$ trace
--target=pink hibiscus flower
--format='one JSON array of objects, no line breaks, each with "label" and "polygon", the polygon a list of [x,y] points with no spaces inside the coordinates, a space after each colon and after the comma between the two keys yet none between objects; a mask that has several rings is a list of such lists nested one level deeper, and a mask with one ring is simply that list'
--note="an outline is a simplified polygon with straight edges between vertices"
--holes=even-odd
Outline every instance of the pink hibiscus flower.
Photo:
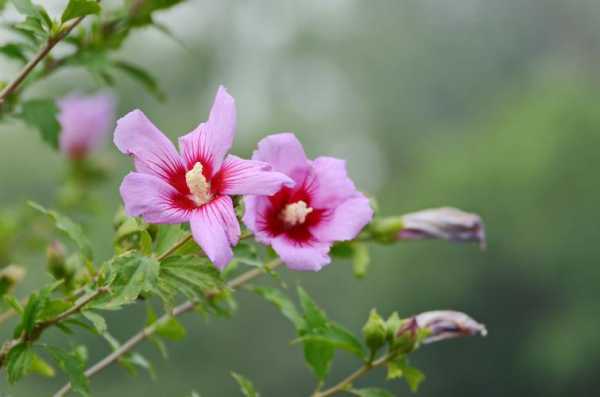
[{"label": "pink hibiscus flower", "polygon": [[100,146],[106,138],[114,121],[115,98],[107,94],[99,94],[91,96],[84,96],[77,94],[71,94],[58,101],[59,112],[58,119],[61,126],[61,133],[59,139],[60,150],[70,158],[74,160],[80,160],[86,157]]},{"label": "pink hibiscus flower", "polygon": [[312,161],[307,159],[302,146],[292,133],[284,133],[269,136],[260,141],[252,160],[268,162],[274,170],[286,174],[296,182],[295,187],[283,186],[271,197],[262,197],[248,196],[244,198],[246,208],[243,220],[247,227],[254,232],[257,240],[272,247],[288,267],[297,270],[308,270],[317,271],[330,262],[328,253],[333,242],[354,239],[361,230],[372,218],[373,212],[366,197],[356,189],[352,181],[348,178],[344,161],[330,157],[320,157]]},{"label": "pink hibiscus flower", "polygon": [[120,188],[127,214],[131,216],[142,216],[148,223],[171,224],[189,222],[194,240],[200,245],[208,257],[218,268],[223,269],[233,256],[231,247],[237,244],[240,234],[240,228],[230,195],[269,195],[279,191],[283,185],[292,186],[294,181],[281,173],[271,171],[272,167],[266,163],[254,160],[246,160],[227,154],[231,147],[235,133],[236,113],[234,99],[220,86],[207,122],[201,124],[193,131],[179,139],[180,154],[169,140],[140,110],[134,110],[119,120],[115,131],[114,142],[120,151],[133,157],[136,170],[125,177]]}]

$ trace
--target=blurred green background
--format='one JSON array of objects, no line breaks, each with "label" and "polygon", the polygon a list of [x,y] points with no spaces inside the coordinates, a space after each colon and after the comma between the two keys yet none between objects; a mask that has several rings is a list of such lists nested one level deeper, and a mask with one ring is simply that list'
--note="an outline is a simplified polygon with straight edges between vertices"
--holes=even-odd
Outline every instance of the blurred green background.
[{"label": "blurred green background", "polygon": [[[304,143],[311,158],[323,154],[345,157],[357,186],[377,197],[383,214],[398,214],[429,207],[451,205],[483,215],[489,235],[488,251],[442,242],[417,242],[374,248],[372,269],[364,280],[354,279],[349,263],[335,262],[317,274],[281,272],[291,291],[300,280],[333,319],[358,332],[372,306],[385,315],[396,309],[404,316],[435,308],[465,311],[488,326],[489,337],[456,340],[424,347],[412,361],[428,375],[419,396],[534,396],[595,395],[600,385],[599,303],[600,257],[598,210],[600,187],[598,180],[600,133],[600,7],[597,0],[510,0],[491,2],[486,0],[436,1],[432,0],[224,1],[190,1],[158,16],[180,43],[152,29],[135,32],[119,55],[143,65],[156,74],[169,97],[165,103],[158,102],[125,77],[113,88],[119,99],[119,115],[139,107],[174,139],[205,119],[218,84],[224,84],[238,101],[238,129],[234,153],[248,157],[258,139],[272,132],[294,131]],[[132,379],[116,365],[92,380],[95,396],[188,396],[193,389],[203,396],[239,396],[230,369],[250,377],[264,396],[306,396],[315,388],[311,374],[304,364],[301,349],[288,343],[295,336],[292,327],[273,307],[248,292],[239,293],[239,311],[231,320],[184,317],[189,333],[183,343],[170,343],[170,358],[164,361],[149,343],[139,349],[154,361],[158,378],[153,382],[145,372]],[[0,205],[15,205],[29,199],[51,205],[66,168],[62,158],[41,142],[36,132],[16,122],[0,124]],[[110,205],[89,223],[99,258],[111,255],[111,217],[119,205],[118,184],[132,164],[107,143],[106,152],[98,156],[113,168],[113,177],[95,193]],[[37,86],[30,96],[61,95],[75,89],[94,89],[94,82],[80,69],[68,69]],[[62,376],[50,381],[32,377],[12,388],[0,379],[0,394],[18,397],[48,395],[65,382]],[[111,333],[123,340],[145,321],[142,306],[108,316]],[[28,255],[18,259],[28,267],[27,286],[39,285],[46,279],[43,256]],[[330,380],[339,379],[358,365],[350,355],[338,354]],[[359,383],[385,386],[400,396],[411,394],[403,382],[386,383],[381,372]],[[110,350],[104,342],[80,335],[89,344],[92,363]],[[67,346],[75,341],[53,330],[47,339]],[[15,73],[16,65],[1,63],[0,78],[7,79]],[[47,1],[58,13],[65,1]],[[11,327],[3,325],[0,334],[7,336]]]}]

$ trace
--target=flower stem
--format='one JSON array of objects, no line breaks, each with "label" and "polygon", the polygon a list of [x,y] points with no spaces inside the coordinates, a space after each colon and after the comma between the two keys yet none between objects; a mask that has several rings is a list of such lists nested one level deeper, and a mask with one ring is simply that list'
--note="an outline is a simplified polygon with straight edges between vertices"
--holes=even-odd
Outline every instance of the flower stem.
[{"label": "flower stem", "polygon": [[378,359],[374,361],[366,363],[361,367],[342,380],[334,386],[330,388],[323,391],[316,391],[311,397],[329,397],[341,392],[346,391],[351,387],[353,382],[364,375],[371,370],[375,368],[380,367],[386,364],[394,356],[391,354],[387,354],[382,356]]},{"label": "flower stem", "polygon": [[[194,309],[199,302],[198,300],[189,300],[172,309],[171,311],[164,314],[160,318],[150,325],[145,327],[131,337],[118,348],[101,360],[86,370],[84,374],[88,379],[120,359],[138,344],[155,333],[160,326],[173,318],[189,312]],[[245,284],[261,275],[278,267],[281,263],[278,258],[266,264],[263,268],[253,269],[241,274],[227,283],[226,288],[233,289],[238,289]],[[54,394],[54,397],[61,397],[71,390],[71,384],[67,383],[59,391]],[[217,295],[220,291],[206,292],[205,299],[211,299]]]}]

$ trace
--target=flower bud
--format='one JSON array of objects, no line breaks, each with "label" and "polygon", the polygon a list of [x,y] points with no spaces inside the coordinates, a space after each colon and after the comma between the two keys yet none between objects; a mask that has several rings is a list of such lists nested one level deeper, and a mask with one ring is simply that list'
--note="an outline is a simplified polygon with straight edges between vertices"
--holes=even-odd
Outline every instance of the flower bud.
[{"label": "flower bud", "polygon": [[365,340],[365,341],[371,352],[375,352],[384,345],[386,338],[387,332],[386,323],[377,312],[375,309],[372,309],[370,313],[369,317],[362,330]]},{"label": "flower bud", "polygon": [[402,217],[403,227],[395,237],[400,240],[441,239],[448,240],[454,242],[479,242],[481,248],[484,249],[486,244],[484,226],[480,216],[472,213],[468,213],[458,209],[449,207],[429,209],[407,214]]},{"label": "flower bud", "polygon": [[487,331],[484,325],[479,323],[464,313],[455,311],[443,310],[445,311],[430,311],[422,313],[414,317],[418,329],[424,329],[429,332],[428,336],[423,340],[423,343],[429,343],[463,336],[480,335],[485,336]]},{"label": "flower bud", "polygon": [[55,241],[48,246],[46,251],[48,272],[49,271],[55,279],[62,279],[67,277],[69,272],[68,273],[66,262],[66,255],[64,246],[58,241]]},{"label": "flower bud", "polygon": [[16,284],[23,280],[24,276],[25,278],[26,270],[21,266],[12,264],[7,266],[0,270],[0,296],[8,292],[13,289]]},{"label": "flower bud", "polygon": [[386,337],[389,343],[393,342],[398,331],[403,322],[400,318],[397,312],[393,312],[389,317],[386,322]]}]

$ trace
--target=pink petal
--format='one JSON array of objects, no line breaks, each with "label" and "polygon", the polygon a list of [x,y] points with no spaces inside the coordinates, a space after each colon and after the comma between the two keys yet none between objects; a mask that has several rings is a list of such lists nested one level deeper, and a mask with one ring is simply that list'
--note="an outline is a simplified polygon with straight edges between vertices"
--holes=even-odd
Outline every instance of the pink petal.
[{"label": "pink petal", "polygon": [[233,155],[228,155],[223,164],[221,171],[222,179],[221,193],[229,195],[271,195],[277,192],[284,186],[292,187],[295,183],[291,178],[281,173],[272,171],[272,167],[268,164],[263,162],[252,160],[245,160]]},{"label": "pink petal", "polygon": [[248,195],[243,197],[245,210],[243,217],[243,222],[253,233],[256,240],[261,243],[269,245],[272,239],[272,238],[264,226],[266,224],[265,215],[270,205],[269,199],[264,196],[252,196]]},{"label": "pink petal", "polygon": [[170,224],[187,222],[189,218],[189,212],[181,209],[173,205],[171,198],[178,193],[173,187],[160,178],[154,175],[144,174],[136,172],[132,172],[125,177],[120,187],[120,191],[124,204],[126,213],[130,216],[142,216],[146,222],[151,223]]},{"label": "pink petal", "polygon": [[321,242],[313,242],[300,244],[289,239],[286,236],[282,235],[273,239],[271,243],[273,248],[287,267],[294,270],[307,271],[318,271],[324,266],[330,263],[331,259],[328,255],[330,244]]},{"label": "pink petal", "polygon": [[236,111],[235,102],[232,96],[230,96],[224,87],[220,86],[217,93],[207,122],[199,125],[195,130],[180,138],[179,139],[179,144],[182,155],[189,169],[197,162],[201,162],[204,166],[210,166],[211,170],[211,176],[218,172],[225,157],[232,145],[234,137],[236,124]]},{"label": "pink petal", "polygon": [[354,239],[360,232],[371,220],[373,216],[373,211],[370,206],[368,199],[361,194],[343,202],[337,207],[317,225],[310,230],[313,236],[320,241],[341,241]]},{"label": "pink petal", "polygon": [[291,177],[298,168],[304,169],[309,166],[309,162],[306,157],[305,153],[301,144],[297,139],[293,133],[280,133],[264,137],[258,144],[257,149],[253,154],[252,159],[268,163],[272,166],[274,171],[279,171]]},{"label": "pink petal", "polygon": [[114,135],[114,143],[122,153],[132,156],[134,158],[136,170],[142,173],[155,175],[165,180],[169,180],[170,176],[174,174],[183,167],[182,160],[170,140],[139,110],[134,110],[118,120],[116,129]]},{"label": "pink petal", "polygon": [[62,152],[73,158],[83,157],[100,146],[108,133],[111,126],[114,121],[114,116],[115,100],[113,96],[108,94],[100,94],[92,96],[83,96],[76,94],[72,94],[58,101],[58,106],[60,110],[58,120],[61,126],[61,133],[59,139],[59,145]]},{"label": "pink petal", "polygon": [[233,256],[231,246],[237,244],[240,234],[240,228],[234,210],[231,198],[228,196],[221,196],[191,213],[190,224],[194,239],[202,248],[210,260],[221,270],[229,263]]},{"label": "pink petal", "polygon": [[354,184],[347,175],[345,161],[330,157],[319,157],[313,161],[314,181],[307,187],[311,195],[311,206],[318,208],[334,208],[341,204],[345,200],[358,194]]}]

